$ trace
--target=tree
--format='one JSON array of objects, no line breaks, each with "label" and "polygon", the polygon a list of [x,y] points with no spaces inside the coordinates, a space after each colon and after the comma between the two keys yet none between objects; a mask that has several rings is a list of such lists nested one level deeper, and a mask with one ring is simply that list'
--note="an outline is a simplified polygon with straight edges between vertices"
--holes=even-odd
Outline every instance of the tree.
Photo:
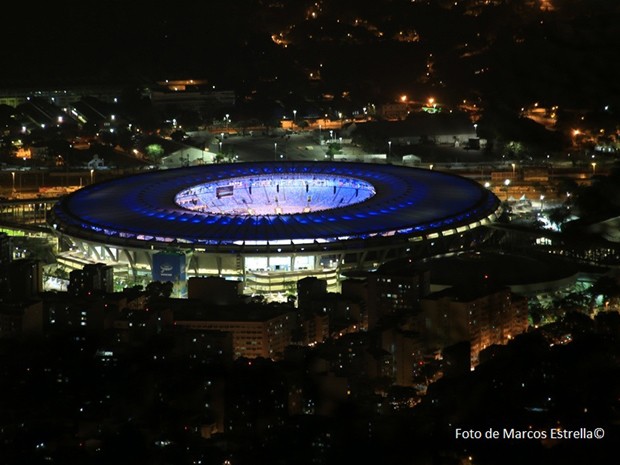
[{"label": "tree", "polygon": [[565,207],[560,207],[551,209],[547,213],[548,219],[559,228],[561,228],[562,224],[569,218],[570,214],[570,210]]},{"label": "tree", "polygon": [[594,299],[599,296],[602,296],[604,301],[609,301],[613,299],[617,300],[620,295],[620,285],[617,278],[610,276],[605,275],[597,279],[593,285],[587,290]]},{"label": "tree", "polygon": [[174,284],[170,281],[167,281],[161,284],[160,293],[162,297],[169,298],[171,295],[174,288]]},{"label": "tree", "polygon": [[559,179],[557,183],[557,189],[560,194],[567,194],[574,195],[577,191],[579,186],[577,182],[573,179],[564,177]]},{"label": "tree", "polygon": [[233,147],[229,145],[225,145],[224,147],[223,145],[221,152],[217,155],[220,155],[220,162],[223,161],[231,162],[235,159],[236,153],[234,147]]},{"label": "tree", "polygon": [[158,281],[152,281],[146,285],[145,291],[150,299],[155,299],[160,297],[169,298],[172,292],[174,285],[171,281],[164,282]]},{"label": "tree", "polygon": [[117,134],[111,131],[100,131],[99,134],[99,138],[102,143],[107,145],[114,146],[117,144]]},{"label": "tree", "polygon": [[332,160],[333,160],[335,154],[341,154],[342,152],[341,148],[341,144],[337,143],[329,143],[326,152],[327,156]]},{"label": "tree", "polygon": [[164,150],[162,146],[159,144],[151,144],[147,146],[145,150],[148,157],[152,160],[158,162],[160,161],[164,154]]},{"label": "tree", "polygon": [[182,142],[184,138],[186,135],[184,131],[180,130],[174,130],[170,135],[171,139],[177,142]]},{"label": "tree", "polygon": [[579,215],[585,218],[598,219],[603,218],[607,218],[620,215],[620,187],[618,180],[615,176],[596,176],[591,184],[579,186],[575,196],[575,206]]},{"label": "tree", "polygon": [[522,159],[525,149],[523,143],[516,141],[509,141],[504,145],[503,150],[503,155],[510,159]]}]

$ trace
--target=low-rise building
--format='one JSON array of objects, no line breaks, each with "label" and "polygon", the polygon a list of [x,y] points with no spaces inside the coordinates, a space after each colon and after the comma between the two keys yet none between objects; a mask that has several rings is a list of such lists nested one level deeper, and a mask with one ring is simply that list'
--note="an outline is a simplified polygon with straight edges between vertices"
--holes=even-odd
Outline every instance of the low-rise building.
[{"label": "low-rise building", "polygon": [[232,333],[234,357],[280,359],[284,353],[285,348],[291,343],[295,319],[294,313],[287,307],[274,307],[266,305],[242,304],[244,305],[210,307],[206,308],[200,305],[190,305],[178,309],[174,307],[174,325],[199,330],[214,330]]},{"label": "low-rise building", "polygon": [[479,362],[479,355],[481,351],[494,344],[505,344],[517,335],[528,330],[528,309],[526,299],[514,297],[509,288],[492,288],[476,287],[460,288],[452,287],[431,294],[422,299],[421,306],[422,330],[427,347],[441,349],[460,342],[469,342],[471,346],[471,365],[475,367]]}]

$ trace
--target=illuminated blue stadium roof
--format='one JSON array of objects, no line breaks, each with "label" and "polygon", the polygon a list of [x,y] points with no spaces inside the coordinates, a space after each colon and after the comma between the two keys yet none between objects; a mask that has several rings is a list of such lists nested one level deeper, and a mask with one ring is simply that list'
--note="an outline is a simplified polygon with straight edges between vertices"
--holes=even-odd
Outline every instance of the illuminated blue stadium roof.
[{"label": "illuminated blue stadium roof", "polygon": [[[73,236],[104,243],[132,243],[149,247],[153,244],[174,244],[180,247],[203,247],[225,245],[252,246],[321,243],[387,236],[422,236],[471,224],[488,217],[496,212],[500,203],[496,196],[472,180],[438,171],[381,164],[324,162],[249,162],[232,164],[210,165],[156,171],[115,179],[85,187],[61,199],[53,208],[50,219],[57,231]],[[210,184],[217,186],[236,185],[253,178],[261,179],[295,178],[305,180],[312,186],[312,179],[332,179],[337,186],[342,179],[349,183],[359,181],[361,186],[374,186],[373,194],[365,200],[349,204],[338,199],[334,191],[333,208],[290,214],[246,214],[216,213],[213,208],[206,212],[182,207],[178,202],[179,193]],[[217,195],[235,195],[234,191],[220,190]]]}]

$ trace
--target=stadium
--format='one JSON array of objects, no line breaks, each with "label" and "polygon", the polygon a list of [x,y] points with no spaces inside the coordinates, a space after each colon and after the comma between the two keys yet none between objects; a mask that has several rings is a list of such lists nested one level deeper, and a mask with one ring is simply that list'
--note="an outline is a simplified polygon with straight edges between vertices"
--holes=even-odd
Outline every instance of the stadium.
[{"label": "stadium", "polygon": [[206,165],[148,172],[89,185],[60,199],[51,210],[47,220],[57,236],[63,256],[79,260],[112,264],[134,276],[148,276],[156,280],[184,281],[188,276],[218,276],[243,281],[245,293],[267,293],[290,292],[299,278],[314,276],[327,280],[330,289],[337,290],[340,273],[346,270],[370,270],[389,260],[409,255],[428,256],[466,248],[486,235],[482,226],[495,220],[501,209],[499,199],[475,181],[443,172],[384,164],[337,162],[249,162],[245,163]]}]

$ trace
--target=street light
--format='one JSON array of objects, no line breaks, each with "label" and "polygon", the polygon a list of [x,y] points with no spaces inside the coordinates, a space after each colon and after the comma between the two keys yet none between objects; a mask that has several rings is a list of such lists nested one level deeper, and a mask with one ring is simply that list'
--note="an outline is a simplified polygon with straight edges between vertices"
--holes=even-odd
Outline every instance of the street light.
[{"label": "street light", "polygon": [[277,161],[277,142],[274,142],[274,161]]},{"label": "street light", "polygon": [[388,141],[388,157],[391,157],[391,146],[392,142],[390,141]]},{"label": "street light", "polygon": [[513,178],[515,175],[516,164],[514,163],[511,164],[512,166]]},{"label": "street light", "polygon": [[297,110],[294,109],[293,112],[293,126],[297,125],[296,124],[296,116]]},{"label": "street light", "polygon": [[16,192],[15,185],[15,172],[13,172],[15,171],[11,172],[12,176],[12,192],[14,193]]},{"label": "street light", "polygon": [[505,179],[504,181],[504,185],[505,187],[501,189],[504,190],[506,193],[506,199],[507,201],[509,197],[508,192],[508,186],[509,186],[511,182],[510,179]]},{"label": "street light", "polygon": [[596,166],[596,162],[592,162],[591,165],[592,165],[592,169],[593,175],[595,174]]},{"label": "street light", "polygon": [[94,173],[94,169],[90,169],[90,183],[93,184]]}]

